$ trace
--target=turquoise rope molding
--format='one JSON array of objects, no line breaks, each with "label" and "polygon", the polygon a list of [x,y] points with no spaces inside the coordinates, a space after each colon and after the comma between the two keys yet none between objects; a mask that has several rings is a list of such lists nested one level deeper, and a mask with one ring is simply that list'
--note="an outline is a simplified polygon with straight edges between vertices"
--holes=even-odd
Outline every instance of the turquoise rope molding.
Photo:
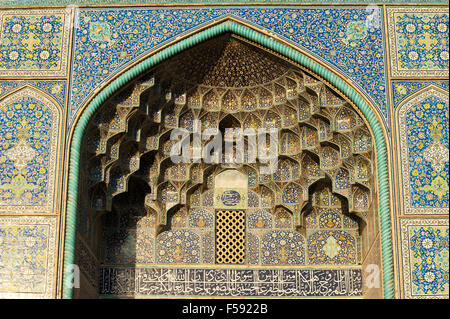
[{"label": "turquoise rope molding", "polygon": [[220,34],[231,32],[246,38],[278,53],[302,65],[328,81],[349,98],[360,109],[367,120],[373,132],[375,138],[377,153],[379,200],[382,249],[382,263],[384,290],[384,298],[389,299],[394,299],[392,242],[391,231],[389,189],[387,155],[386,145],[381,127],[374,113],[370,107],[358,93],[338,77],[325,68],[304,55],[262,34],[247,27],[231,21],[225,21],[168,47],[144,60],[127,71],[116,79],[105,88],[89,103],[76,124],[70,149],[69,173],[64,254],[63,279],[63,298],[72,298],[72,281],[70,265],[74,265],[77,207],[81,142],[88,123],[94,113],[111,95],[133,79],[157,64],[178,53]]},{"label": "turquoise rope molding", "polygon": [[[184,4],[218,4],[222,3],[243,4],[251,3],[252,4],[276,4],[280,3],[285,4],[299,4],[306,3],[310,4],[316,2],[319,4],[325,3],[334,4],[359,4],[388,3],[395,4],[414,3],[423,4],[423,0],[374,0],[322,0],[318,1],[310,0],[226,0],[221,2],[218,0],[141,0],[0,0],[0,7],[7,7],[44,6],[57,5],[55,6],[74,5],[82,6],[93,5],[126,5],[131,4],[135,5],[158,4],[164,5],[169,4],[181,5]],[[448,0],[433,0],[432,3],[448,3]]]}]

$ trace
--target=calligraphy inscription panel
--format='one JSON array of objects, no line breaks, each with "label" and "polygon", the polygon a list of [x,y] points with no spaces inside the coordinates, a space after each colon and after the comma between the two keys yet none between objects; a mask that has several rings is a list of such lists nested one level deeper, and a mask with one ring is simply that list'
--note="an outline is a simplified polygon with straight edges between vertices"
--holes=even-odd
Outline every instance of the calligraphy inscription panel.
[{"label": "calligraphy inscription panel", "polygon": [[187,297],[191,296],[256,297],[362,297],[362,282],[361,269],[240,269],[236,268],[230,269],[171,268],[157,267],[143,267],[139,268],[125,267],[102,267],[100,271],[100,294],[105,296],[110,295],[129,297],[133,296],[137,297],[178,296]]}]

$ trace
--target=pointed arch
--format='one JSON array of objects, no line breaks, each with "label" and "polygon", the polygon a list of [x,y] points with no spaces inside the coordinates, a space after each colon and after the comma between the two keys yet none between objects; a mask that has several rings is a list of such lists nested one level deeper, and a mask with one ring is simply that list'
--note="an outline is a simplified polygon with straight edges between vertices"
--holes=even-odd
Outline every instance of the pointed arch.
[{"label": "pointed arch", "polygon": [[[8,93],[0,98],[0,127],[4,125],[3,147],[0,154],[8,159],[3,162],[2,172],[8,172],[9,180],[1,178],[4,182],[0,184],[0,192],[8,192],[12,195],[7,199],[0,200],[0,212],[23,213],[53,213],[57,203],[57,192],[55,188],[55,184],[60,175],[57,167],[59,162],[58,157],[62,124],[62,111],[58,102],[51,96],[39,89],[29,85],[25,85]],[[22,130],[23,147],[17,146],[21,143],[18,130]],[[36,157],[42,157],[42,162],[37,162]],[[16,168],[17,174],[12,172],[11,168]],[[29,182],[28,177],[34,181]],[[22,184],[19,188],[17,183]],[[24,147],[29,151],[24,151]],[[27,172],[23,173],[25,168]]]},{"label": "pointed arch", "polygon": [[[128,70],[118,77],[96,95],[81,113],[72,131],[70,149],[68,190],[67,194],[66,231],[64,251],[63,290],[63,297],[68,299],[72,297],[71,278],[71,264],[73,264],[75,249],[75,238],[76,212],[78,192],[81,141],[89,120],[96,110],[115,92],[143,72],[172,56],[203,41],[224,33],[232,33],[250,40],[268,49],[277,54],[281,55],[320,77],[332,85],[336,90],[341,92],[355,108],[359,110],[366,120],[376,143],[376,151],[378,171],[378,191],[380,212],[383,266],[384,298],[394,298],[392,248],[390,214],[390,205],[386,137],[381,118],[376,110],[363,96],[359,94],[356,88],[351,86],[328,68],[324,67],[296,49],[292,48],[288,43],[270,38],[261,31],[250,28],[230,19],[227,19],[209,27],[159,51]],[[272,97],[266,101],[260,103],[273,103]]]},{"label": "pointed arch", "polygon": [[[409,159],[410,153],[415,147],[409,147],[410,143],[409,140],[411,135],[408,132],[409,121],[414,121],[417,115],[408,113],[412,107],[416,107],[416,113],[423,112],[423,113],[430,112],[445,112],[445,107],[439,108],[438,107],[425,109],[425,104],[423,108],[417,107],[421,103],[434,98],[447,104],[447,115],[449,100],[448,92],[437,86],[431,84],[419,90],[402,101],[396,109],[396,142],[398,146],[399,152],[397,152],[397,166],[399,170],[398,176],[399,180],[399,189],[402,193],[402,198],[404,199],[401,203],[404,214],[448,214],[448,205],[443,207],[438,207],[438,205],[418,205],[417,200],[414,204],[413,191],[416,190],[416,195],[418,195],[416,184],[412,182],[411,175],[413,170]],[[424,140],[422,140],[423,148],[421,154],[416,154],[417,157],[423,156],[427,148]],[[435,153],[434,157],[441,163],[446,161],[438,160],[439,156],[448,157]],[[442,174],[443,168],[437,168],[440,172],[436,172],[438,177]],[[432,123],[423,123],[425,128]],[[420,135],[415,133],[415,139]],[[445,128],[441,128],[442,135]],[[427,118],[433,118],[430,114]],[[416,130],[419,127],[414,125]],[[446,201],[442,196],[443,202]],[[443,175],[448,176],[448,173]],[[427,194],[434,194],[432,192]]]}]

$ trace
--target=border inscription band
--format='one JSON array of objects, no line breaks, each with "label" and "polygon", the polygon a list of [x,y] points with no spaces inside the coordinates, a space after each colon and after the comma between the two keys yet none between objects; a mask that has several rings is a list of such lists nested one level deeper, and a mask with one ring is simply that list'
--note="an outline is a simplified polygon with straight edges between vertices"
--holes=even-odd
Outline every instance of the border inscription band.
[{"label": "border inscription band", "polygon": [[144,297],[159,296],[173,297],[178,296],[201,296],[208,297],[212,296],[227,297],[362,297],[362,278],[361,269],[241,269],[237,268],[231,269],[174,268],[154,267],[102,267],[100,271],[100,294],[105,295],[140,296]]}]

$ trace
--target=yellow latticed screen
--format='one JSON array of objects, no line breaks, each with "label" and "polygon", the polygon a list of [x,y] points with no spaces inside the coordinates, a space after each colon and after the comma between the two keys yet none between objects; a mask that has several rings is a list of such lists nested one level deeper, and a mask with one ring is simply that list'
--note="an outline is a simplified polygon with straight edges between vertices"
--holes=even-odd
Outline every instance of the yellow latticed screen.
[{"label": "yellow latticed screen", "polygon": [[245,211],[217,211],[216,222],[216,262],[219,264],[245,264]]}]

